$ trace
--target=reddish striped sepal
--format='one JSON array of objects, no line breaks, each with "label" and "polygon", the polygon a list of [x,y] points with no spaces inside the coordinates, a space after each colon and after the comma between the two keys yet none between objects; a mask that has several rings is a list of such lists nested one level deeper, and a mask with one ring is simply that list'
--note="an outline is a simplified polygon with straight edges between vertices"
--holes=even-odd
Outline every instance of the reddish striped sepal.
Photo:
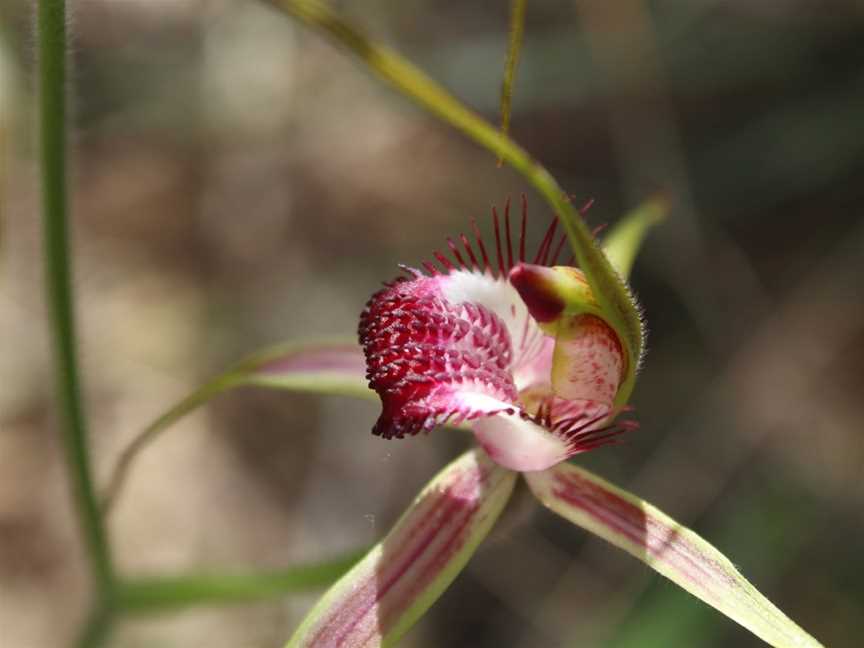
[{"label": "reddish striped sepal", "polygon": [[564,463],[542,472],[524,473],[530,488],[542,503],[556,513],[626,551],[773,646],[818,648],[819,643],[791,620],[753,587],[724,555],[694,532],[682,526],[650,504],[581,468]]},{"label": "reddish striped sepal", "polygon": [[508,500],[517,474],[495,465],[481,450],[475,448],[451,463],[425,487],[387,536],[325,594],[308,615],[288,644],[288,648],[369,648],[394,644],[445,590],[463,568],[479,544],[486,536]]}]

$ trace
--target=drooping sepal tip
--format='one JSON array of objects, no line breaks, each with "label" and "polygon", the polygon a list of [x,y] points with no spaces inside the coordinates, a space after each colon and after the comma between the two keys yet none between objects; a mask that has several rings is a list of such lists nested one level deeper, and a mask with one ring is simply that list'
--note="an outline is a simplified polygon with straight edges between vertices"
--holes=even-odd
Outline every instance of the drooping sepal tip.
[{"label": "drooping sepal tip", "polygon": [[385,538],[327,592],[309,613],[285,648],[368,648],[393,645],[428,609],[461,571],[494,524],[509,499],[517,475],[496,465],[478,447],[467,452],[443,469],[419,494]]}]

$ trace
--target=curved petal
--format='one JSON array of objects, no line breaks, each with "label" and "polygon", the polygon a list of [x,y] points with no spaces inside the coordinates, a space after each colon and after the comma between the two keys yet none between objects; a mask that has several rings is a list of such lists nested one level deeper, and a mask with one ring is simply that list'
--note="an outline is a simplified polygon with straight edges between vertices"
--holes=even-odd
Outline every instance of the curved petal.
[{"label": "curved petal", "polygon": [[562,318],[558,325],[551,375],[552,388],[563,399],[584,399],[598,401],[609,406],[613,403],[623,376],[625,360],[624,353],[617,335],[613,329],[600,318],[589,314]]},{"label": "curved petal", "polygon": [[568,456],[566,442],[529,419],[522,418],[517,414],[502,414],[476,421],[472,426],[478,443],[496,463],[515,471],[542,470],[565,460]]},{"label": "curved petal", "polygon": [[364,381],[364,359],[360,347],[354,342],[296,342],[276,347],[254,357],[236,369],[235,380],[240,384],[328,395],[341,395],[368,398],[375,397]]},{"label": "curved petal", "polygon": [[527,484],[542,503],[556,513],[626,551],[733,620],[737,622],[771,645],[779,647],[797,646],[815,648],[821,645],[786,616],[751,585],[725,556],[703,539],[646,502],[587,471],[570,464],[562,464],[542,472],[526,473]]},{"label": "curved petal", "polygon": [[542,346],[545,337],[517,291],[505,277],[494,278],[490,272],[455,271],[439,278],[443,298],[454,304],[469,303],[480,305],[498,317],[504,324],[510,336],[512,348],[511,368],[516,371],[534,358]]},{"label": "curved petal", "polygon": [[[584,451],[615,442],[617,435],[633,427],[633,422],[627,420],[613,426],[605,423],[613,413],[607,405],[594,401],[566,401],[547,394],[538,396],[533,406],[537,414],[528,414],[525,410],[514,408],[474,421],[471,425],[478,442],[495,462],[507,468],[518,471],[534,471],[543,470]],[[532,395],[524,395],[534,401]]]},{"label": "curved petal", "polygon": [[513,374],[514,384],[519,392],[536,387],[546,387],[550,386],[555,341],[553,337],[544,334],[538,350],[533,356],[514,369]]},{"label": "curved petal", "polygon": [[516,475],[497,466],[476,447],[463,455],[444,469],[419,495],[382,542],[377,545],[347,574],[328,591],[311,611],[288,643],[288,648],[368,648],[395,643],[437,599],[462,569],[495,522],[512,492]]}]

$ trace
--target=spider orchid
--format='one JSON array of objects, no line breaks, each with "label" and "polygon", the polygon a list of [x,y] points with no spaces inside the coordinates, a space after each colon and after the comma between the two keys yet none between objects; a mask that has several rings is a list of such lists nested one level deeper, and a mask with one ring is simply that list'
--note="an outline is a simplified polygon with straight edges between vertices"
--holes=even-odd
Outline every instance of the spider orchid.
[{"label": "spider orchid", "polygon": [[438,251],[433,254],[441,267],[425,262],[426,273],[403,265],[405,274],[371,297],[360,318],[359,337],[366,357],[368,384],[381,398],[383,410],[372,432],[385,438],[401,438],[445,424],[469,422],[481,447],[499,465],[518,471],[543,470],[576,454],[613,441],[617,434],[634,426],[632,421],[613,426],[609,421],[615,414],[613,403],[627,361],[616,333],[600,316],[583,274],[572,266],[555,266],[567,237],[562,235],[552,250],[558,220],[553,220],[531,264],[525,262],[526,211],[524,201],[517,256],[513,252],[508,203],[504,217],[504,237],[494,209],[495,248],[492,260],[474,222],[475,242],[461,235],[462,251],[452,239],[447,240],[452,259]]},{"label": "spider orchid", "polygon": [[[525,254],[526,211],[524,201],[517,245],[512,239],[508,208],[502,223],[493,209],[494,250],[491,254],[473,221],[474,239],[446,240],[450,256],[437,251],[422,270],[403,266],[404,275],[374,294],[360,317],[359,334],[369,387],[380,397],[382,410],[372,432],[387,439],[415,435],[445,424],[471,427],[478,444],[446,467],[419,494],[386,537],[321,597],[289,642],[290,647],[366,647],[392,645],[426,611],[462,569],[502,512],[520,474],[539,501],[557,514],[625,550],[774,646],[816,646],[820,645],[760,594],[717,549],[643,500],[566,461],[576,454],[617,441],[620,433],[635,428],[634,421],[613,422],[622,411],[621,386],[641,359],[629,357],[615,330],[606,320],[580,270],[558,263],[566,238],[556,238],[554,222],[529,264]],[[325,345],[253,362],[243,382],[296,387],[320,380],[330,392],[357,393],[361,360],[351,347]],[[605,254],[625,277],[645,230],[657,213],[638,212],[606,239]]]},{"label": "spider orchid", "polygon": [[[437,251],[422,270],[404,267],[404,274],[372,296],[360,318],[359,344],[341,341],[278,345],[248,358],[180,401],[141,433],[118,463],[105,497],[105,509],[114,501],[139,450],[173,422],[223,390],[246,385],[378,399],[383,408],[372,432],[386,438],[408,437],[444,424],[471,428],[478,444],[443,469],[417,496],[388,534],[322,596],[289,641],[288,647],[354,648],[392,645],[430,607],[464,567],[504,509],[520,474],[540,503],[567,520],[621,548],[772,645],[814,647],[821,645],[762,596],[716,548],[648,503],[566,460],[578,453],[618,441],[621,433],[635,428],[634,421],[614,421],[624,410],[640,361],[611,326],[583,274],[569,263],[557,266],[565,241],[551,225],[529,264],[525,252],[526,211],[523,198],[521,227],[514,246],[507,208],[502,223],[493,209],[494,247],[492,255],[474,223],[474,239],[447,240],[450,257]],[[650,201],[620,222],[604,239],[601,252],[625,280],[646,231],[665,211],[659,203]]]}]

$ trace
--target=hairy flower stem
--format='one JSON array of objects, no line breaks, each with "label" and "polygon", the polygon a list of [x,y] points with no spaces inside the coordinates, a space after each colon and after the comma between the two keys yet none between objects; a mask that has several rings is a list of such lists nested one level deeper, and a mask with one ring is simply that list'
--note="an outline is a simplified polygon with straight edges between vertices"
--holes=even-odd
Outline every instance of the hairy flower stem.
[{"label": "hairy flower stem", "polygon": [[[53,339],[59,426],[69,475],[71,493],[77,510],[86,552],[89,559],[95,592],[95,605],[101,607],[111,598],[115,580],[106,531],[98,507],[93,484],[79,377],[76,349],[67,219],[66,154],[66,31],[67,20],[65,0],[40,0],[37,10],[37,24],[40,82],[39,107],[41,178],[46,300],[48,304],[50,326]],[[99,639],[84,636],[81,645],[95,645]],[[110,625],[110,614],[101,625]]]}]

